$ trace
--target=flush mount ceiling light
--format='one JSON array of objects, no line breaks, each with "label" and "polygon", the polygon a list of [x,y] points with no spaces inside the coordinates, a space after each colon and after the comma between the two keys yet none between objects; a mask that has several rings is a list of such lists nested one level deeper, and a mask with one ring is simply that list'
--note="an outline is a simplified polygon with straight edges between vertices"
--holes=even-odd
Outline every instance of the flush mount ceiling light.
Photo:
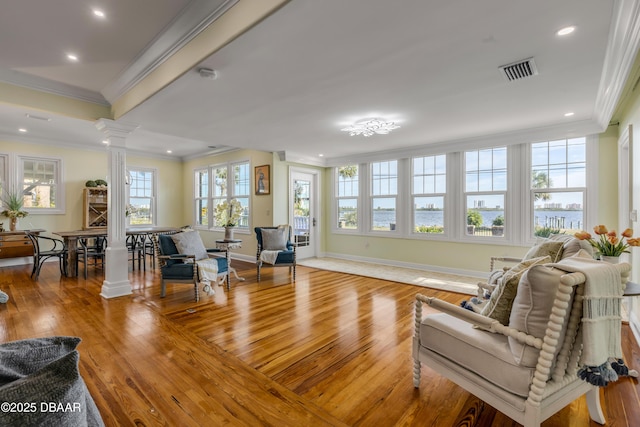
[{"label": "flush mount ceiling light", "polygon": [[349,132],[350,136],[361,135],[367,137],[377,134],[381,134],[382,135],[387,134],[391,131],[400,127],[393,122],[388,122],[382,119],[365,119],[367,120],[362,120],[340,130],[342,131]]},{"label": "flush mount ceiling light", "polygon": [[570,34],[574,32],[576,28],[575,26],[567,26],[569,27],[565,27],[557,31],[556,34],[560,36],[564,36]]}]

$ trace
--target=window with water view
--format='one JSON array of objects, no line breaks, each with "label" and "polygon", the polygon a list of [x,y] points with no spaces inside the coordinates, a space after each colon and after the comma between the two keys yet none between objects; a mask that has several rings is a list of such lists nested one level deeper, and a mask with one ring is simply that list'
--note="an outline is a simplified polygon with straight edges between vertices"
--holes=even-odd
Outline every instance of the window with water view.
[{"label": "window with water view", "polygon": [[533,229],[536,236],[546,237],[552,234],[563,233],[572,234],[584,228],[584,200],[586,188],[586,143],[585,138],[570,139],[536,143],[531,144],[531,195],[533,202]]}]

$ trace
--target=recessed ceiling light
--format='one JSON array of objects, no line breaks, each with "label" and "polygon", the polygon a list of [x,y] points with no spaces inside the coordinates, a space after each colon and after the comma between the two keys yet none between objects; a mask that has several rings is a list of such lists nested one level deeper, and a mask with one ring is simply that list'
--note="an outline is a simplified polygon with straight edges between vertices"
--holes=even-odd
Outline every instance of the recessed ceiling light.
[{"label": "recessed ceiling light", "polygon": [[556,33],[558,36],[562,36],[570,34],[574,32],[576,28],[575,26],[568,26],[557,31]]},{"label": "recessed ceiling light", "polygon": [[103,18],[105,17],[105,13],[101,10],[97,9],[93,9],[93,13],[96,17]]},{"label": "recessed ceiling light", "polygon": [[27,118],[44,121],[50,122],[53,119],[46,117],[33,115],[33,114],[26,113],[25,116]]},{"label": "recessed ceiling light", "polygon": [[18,131],[24,133],[28,132],[27,131],[27,129],[23,128],[19,128]]},{"label": "recessed ceiling light", "polygon": [[324,157],[324,154],[319,154],[319,157]]},{"label": "recessed ceiling light", "polygon": [[77,55],[73,54],[67,54],[67,59],[71,61],[78,61],[78,59]]},{"label": "recessed ceiling light", "polygon": [[102,140],[103,145],[104,144],[108,144],[110,142],[107,140]]},{"label": "recessed ceiling light", "polygon": [[564,114],[565,117],[569,117],[574,115],[574,112],[568,112]]},{"label": "recessed ceiling light", "polygon": [[172,152],[172,150],[167,150],[166,152],[169,154],[173,153]]}]

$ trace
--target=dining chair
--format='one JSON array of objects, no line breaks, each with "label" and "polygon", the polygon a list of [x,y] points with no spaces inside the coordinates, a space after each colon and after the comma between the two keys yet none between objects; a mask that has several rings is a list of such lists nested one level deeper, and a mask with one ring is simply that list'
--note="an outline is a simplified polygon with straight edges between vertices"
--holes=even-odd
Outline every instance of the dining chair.
[{"label": "dining chair", "polygon": [[92,264],[95,268],[99,266],[104,269],[104,265],[106,245],[106,238],[99,236],[99,237],[79,239],[78,241],[77,256],[77,263],[83,263],[84,267],[84,278],[88,279],[88,266]]},{"label": "dining chair", "polygon": [[34,258],[34,263],[31,275],[31,278],[36,280],[38,279],[42,264],[49,258],[58,258],[60,270],[62,275],[66,275],[66,263],[67,249],[63,240],[53,237],[45,236],[25,231],[25,233],[28,237],[33,245],[34,251],[33,260]]}]

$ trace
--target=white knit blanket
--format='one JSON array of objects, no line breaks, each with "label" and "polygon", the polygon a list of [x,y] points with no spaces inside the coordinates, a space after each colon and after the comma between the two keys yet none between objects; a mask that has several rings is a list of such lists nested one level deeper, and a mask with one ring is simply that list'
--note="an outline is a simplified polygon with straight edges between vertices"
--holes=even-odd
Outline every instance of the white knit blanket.
[{"label": "white knit blanket", "polygon": [[279,250],[262,250],[260,254],[260,260],[266,263],[274,265],[275,263],[279,252],[282,252]]},{"label": "white knit blanket", "polygon": [[196,260],[198,268],[199,281],[205,281],[216,282],[217,278],[218,268],[218,264],[216,260],[209,258],[200,260]]},{"label": "white knit blanket", "polygon": [[[610,362],[622,358],[621,341],[621,302],[624,289],[619,271],[614,265],[601,261],[586,258],[570,257],[555,265],[566,272],[582,272],[586,278],[584,289],[583,312],[581,331],[583,340],[583,350],[581,358],[582,369],[589,369],[598,368],[606,371],[611,369]],[[608,373],[603,373],[606,379],[616,380],[617,376],[607,377]]]}]

